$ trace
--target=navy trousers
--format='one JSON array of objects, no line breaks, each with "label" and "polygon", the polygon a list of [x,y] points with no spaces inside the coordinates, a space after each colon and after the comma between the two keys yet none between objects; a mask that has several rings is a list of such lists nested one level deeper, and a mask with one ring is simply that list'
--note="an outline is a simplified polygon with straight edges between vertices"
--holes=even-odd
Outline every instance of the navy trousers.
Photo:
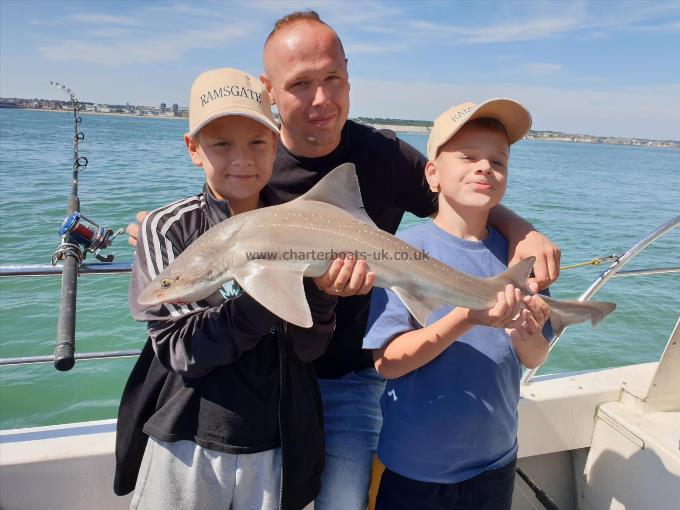
[{"label": "navy trousers", "polygon": [[511,510],[516,464],[515,459],[501,468],[486,471],[472,478],[458,483],[446,484],[416,481],[402,476],[386,469],[382,476],[376,502],[376,510]]}]

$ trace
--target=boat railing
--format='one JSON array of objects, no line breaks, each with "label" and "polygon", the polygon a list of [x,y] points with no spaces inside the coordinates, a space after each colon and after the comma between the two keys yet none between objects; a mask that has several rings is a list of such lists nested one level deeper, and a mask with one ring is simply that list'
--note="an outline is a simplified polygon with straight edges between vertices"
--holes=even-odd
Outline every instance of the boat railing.
[{"label": "boat railing", "polygon": [[[597,276],[585,292],[579,296],[578,301],[588,301],[612,278],[630,276],[655,275],[669,273],[680,272],[680,267],[658,268],[653,268],[640,270],[622,271],[623,267],[644,250],[656,241],[672,230],[680,225],[680,216],[679,214],[657,228],[630,248],[622,255],[615,260],[612,264]],[[526,370],[521,379],[522,384],[529,384],[541,366]],[[568,327],[565,327],[560,333],[551,340],[549,352],[553,350]]]},{"label": "boat railing", "polygon": [[[57,276],[62,275],[63,266],[46,264],[8,265],[0,266],[0,278],[21,277],[34,277]],[[130,274],[132,269],[132,262],[102,262],[92,263],[82,262],[78,267],[78,275],[97,275]],[[140,348],[127,350],[74,353],[74,360],[89,360],[123,358],[138,356],[141,352]],[[42,363],[54,363],[54,355],[37,355],[33,356],[0,358],[0,366]]]},{"label": "boat railing", "polygon": [[[665,274],[670,273],[680,273],[680,267],[652,268],[623,271],[623,267],[642,251],[669,232],[680,225],[680,214],[656,229],[629,249],[596,277],[586,291],[579,296],[578,301],[588,301],[612,278]],[[0,278],[57,276],[62,274],[62,266],[46,265],[10,265],[0,266]],[[96,275],[127,274],[131,272],[132,262],[127,262],[105,263],[107,262],[91,263],[84,262],[77,268],[80,275]],[[138,349],[129,350],[77,353],[73,356],[77,360],[87,360],[120,358],[136,356],[142,351]],[[53,355],[4,358],[0,358],[0,366],[39,363],[48,363],[54,360]],[[540,367],[525,371],[522,380],[522,384],[528,384]],[[551,341],[550,350],[555,347],[564,332]]]}]

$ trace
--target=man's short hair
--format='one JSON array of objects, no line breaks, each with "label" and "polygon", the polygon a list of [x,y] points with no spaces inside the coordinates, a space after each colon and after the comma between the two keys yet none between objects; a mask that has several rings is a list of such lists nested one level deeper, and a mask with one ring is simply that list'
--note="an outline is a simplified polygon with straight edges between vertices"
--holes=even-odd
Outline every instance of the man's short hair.
[{"label": "man's short hair", "polygon": [[313,10],[309,9],[304,11],[296,11],[286,15],[275,22],[272,30],[265,41],[265,45],[274,35],[278,31],[285,27],[301,21],[314,22],[329,26],[324,22],[322,21],[318,13]]},{"label": "man's short hair", "polygon": [[[327,27],[334,32],[336,31],[322,20],[316,11],[309,9],[302,11],[295,11],[284,16],[275,22],[272,30],[266,39],[264,45],[266,46],[267,44],[274,35],[282,29],[293,24],[300,22],[318,23]],[[344,54],[344,48],[340,39],[336,32],[336,36],[341,49]]]}]

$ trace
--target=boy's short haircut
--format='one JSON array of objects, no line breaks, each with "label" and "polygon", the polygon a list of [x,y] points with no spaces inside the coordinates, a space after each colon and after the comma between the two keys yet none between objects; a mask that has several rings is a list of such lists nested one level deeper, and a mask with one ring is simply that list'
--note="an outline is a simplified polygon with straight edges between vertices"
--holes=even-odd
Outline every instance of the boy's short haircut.
[{"label": "boy's short haircut", "polygon": [[431,162],[436,158],[441,147],[445,144],[466,124],[476,119],[484,118],[495,119],[501,123],[507,134],[508,141],[510,145],[521,139],[531,127],[531,115],[525,107],[514,100],[500,98],[485,101],[478,105],[471,102],[462,103],[449,109],[437,117],[434,122],[427,145],[427,157]]},{"label": "boy's short haircut", "polygon": [[259,122],[278,134],[279,130],[272,113],[270,100],[265,88],[260,80],[242,71],[231,68],[219,68],[201,73],[195,80],[191,89],[189,113],[189,136],[194,139],[202,127],[218,118],[231,115],[245,116]]},{"label": "boy's short haircut", "polygon": [[474,126],[484,130],[492,132],[496,132],[504,136],[510,145],[510,140],[508,132],[506,128],[503,123],[499,120],[495,118],[485,117],[480,117],[482,118],[477,118],[466,123],[467,126]]}]

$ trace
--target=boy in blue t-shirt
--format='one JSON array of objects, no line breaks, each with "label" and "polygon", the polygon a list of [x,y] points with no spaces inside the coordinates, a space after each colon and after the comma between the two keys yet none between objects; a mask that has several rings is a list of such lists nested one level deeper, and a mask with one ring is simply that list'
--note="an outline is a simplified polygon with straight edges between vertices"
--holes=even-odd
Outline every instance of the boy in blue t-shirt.
[{"label": "boy in blue t-shirt", "polygon": [[[437,509],[502,510],[511,508],[517,448],[517,412],[521,366],[534,367],[546,360],[549,345],[542,333],[551,308],[539,297],[524,296],[509,284],[492,309],[478,311],[448,305],[432,313],[422,329],[392,291],[375,288],[373,292],[364,348],[373,349],[376,369],[388,380],[381,402],[384,420],[377,452],[386,469],[382,477],[377,499],[376,510]],[[438,193],[438,211],[433,221],[405,230],[400,237],[429,255],[461,271],[480,277],[495,276],[507,269],[508,241],[487,224],[489,211],[501,201],[506,188],[510,145],[523,137],[532,124],[530,114],[522,105],[507,99],[493,99],[478,105],[467,102],[449,109],[436,119],[428,143],[428,162],[424,172],[432,190]]]}]

